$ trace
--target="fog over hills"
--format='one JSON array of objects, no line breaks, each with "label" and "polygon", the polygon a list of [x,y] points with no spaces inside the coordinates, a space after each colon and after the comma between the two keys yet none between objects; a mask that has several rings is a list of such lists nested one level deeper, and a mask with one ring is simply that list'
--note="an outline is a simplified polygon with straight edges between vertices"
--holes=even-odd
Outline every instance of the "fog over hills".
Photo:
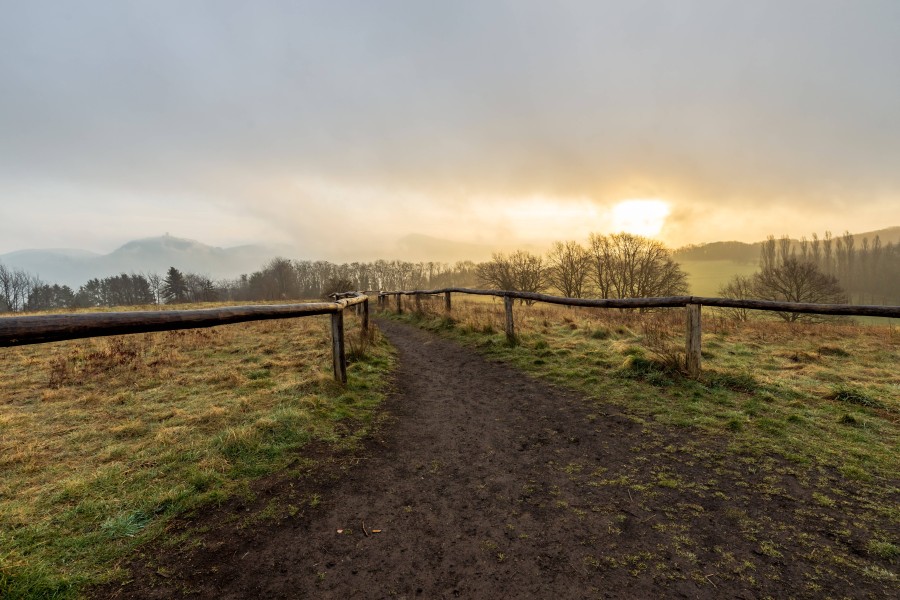
[{"label": "fog over hills", "polygon": [[[295,259],[320,260],[322,256],[300,256],[289,246],[263,245],[245,245],[226,248],[211,246],[195,240],[166,235],[134,240],[107,254],[103,254],[77,249],[33,249],[16,251],[0,255],[0,263],[9,267],[23,269],[49,283],[65,284],[75,288],[92,278],[100,278],[123,273],[164,273],[171,265],[185,272],[204,274],[214,279],[235,277],[258,270],[271,259],[280,256]],[[762,242],[751,243],[724,241],[683,247],[675,250],[675,258],[688,273],[697,293],[713,294],[719,285],[734,274],[746,274],[755,269]],[[462,243],[419,234],[408,234],[370,256],[358,257],[359,261],[368,262],[379,258],[453,263],[460,260],[487,261],[496,249],[488,244]],[[900,225],[876,231],[854,234],[857,249],[861,249],[863,237],[871,243],[878,235],[883,245],[891,242],[900,244]],[[525,244],[521,249],[541,254],[548,248]]]},{"label": "fog over hills", "polygon": [[[734,241],[723,241],[687,246],[675,250],[675,258],[680,261],[724,260],[738,262],[756,262],[759,258],[762,242],[749,243]],[[867,239],[872,244],[876,236],[880,238],[881,244],[885,245],[889,243],[900,244],[900,225],[879,230],[855,234],[852,235],[857,250],[861,249],[863,240]],[[799,248],[800,240],[792,239],[793,245]],[[842,234],[838,232],[832,232],[835,238]],[[819,233],[821,240],[824,233]]]},{"label": "fog over hills", "polygon": [[79,286],[89,279],[131,272],[155,272],[164,273],[171,265],[183,271],[205,274],[213,278],[230,278],[259,269],[265,262],[277,256],[290,254],[291,248],[274,246],[248,245],[227,248],[213,247],[194,240],[166,235],[130,241],[107,255],[75,249],[41,249],[17,251],[0,255],[0,262],[10,267],[23,269],[39,276],[44,282],[64,284],[74,287]]}]

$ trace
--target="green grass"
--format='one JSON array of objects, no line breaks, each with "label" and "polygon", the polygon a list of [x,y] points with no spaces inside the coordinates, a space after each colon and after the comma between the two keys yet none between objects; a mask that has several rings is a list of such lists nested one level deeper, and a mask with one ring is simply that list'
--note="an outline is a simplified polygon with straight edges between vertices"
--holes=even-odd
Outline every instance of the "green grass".
[{"label": "green grass", "polygon": [[[116,562],[142,544],[159,537],[172,518],[250,491],[252,480],[292,465],[298,470],[311,466],[301,449],[312,440],[339,448],[353,448],[368,431],[393,360],[386,343],[359,344],[349,367],[346,389],[332,381],[328,317],[247,323],[208,329],[103,338],[0,350],[0,598],[63,598],[76,596],[84,586],[122,577]],[[348,339],[358,340],[357,318],[345,318]]]},{"label": "green grass", "polygon": [[683,260],[678,262],[687,275],[691,293],[698,296],[709,296],[714,297],[719,296],[718,289],[736,275],[749,276],[756,272],[759,268],[757,262],[740,262],[728,260]]}]

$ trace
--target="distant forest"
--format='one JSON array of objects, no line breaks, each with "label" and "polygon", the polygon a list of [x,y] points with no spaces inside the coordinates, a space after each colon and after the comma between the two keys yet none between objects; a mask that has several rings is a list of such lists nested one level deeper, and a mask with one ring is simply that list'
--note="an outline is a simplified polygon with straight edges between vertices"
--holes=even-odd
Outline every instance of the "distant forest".
[{"label": "distant forest", "polygon": [[[214,301],[265,301],[322,298],[332,292],[351,290],[389,290],[487,286],[528,291],[554,291],[564,295],[610,297],[687,293],[684,276],[677,267],[678,260],[749,260],[748,247],[760,261],[760,252],[776,243],[779,255],[812,265],[823,274],[834,278],[855,303],[900,304],[900,243],[882,243],[879,237],[859,239],[848,233],[836,237],[828,233],[798,240],[769,238],[767,243],[753,245],[728,242],[683,248],[674,253],[645,238],[623,234],[609,236],[593,235],[586,248],[575,242],[558,242],[543,256],[520,251],[507,255],[495,254],[492,260],[481,263],[462,261],[456,263],[393,261],[339,263],[275,258],[255,272],[234,279],[214,280],[200,273],[183,272],[172,266],[166,273],[124,273],[114,276],[90,279],[77,289],[43,281],[34,274],[0,265],[0,313],[43,310]],[[638,248],[654,261],[653,271],[642,272],[632,248]]]},{"label": "distant forest", "polygon": [[778,243],[783,247],[782,252],[792,252],[800,261],[808,261],[815,265],[824,273],[835,277],[856,303],[893,304],[900,302],[900,245],[892,243],[882,244],[880,237],[876,236],[871,240],[865,236],[860,242],[848,232],[834,238],[830,232],[826,232],[821,239],[814,233],[811,239],[804,238],[798,243],[790,244],[785,242],[783,237]]},{"label": "distant forest", "polygon": [[451,265],[445,263],[393,261],[379,260],[368,263],[359,262],[336,264],[326,261],[290,260],[276,257],[256,272],[233,279],[214,280],[202,274],[183,272],[173,266],[165,273],[134,273],[91,279],[75,290],[68,286],[43,282],[39,277],[19,269],[10,269],[0,263],[0,312],[38,311],[42,310],[196,302],[286,300],[321,298],[332,292],[352,290],[399,289],[427,286],[470,286],[476,284],[476,263],[464,261]]},{"label": "distant forest", "polygon": [[855,236],[847,232],[838,237],[827,231],[821,238],[815,232],[811,237],[794,240],[784,236],[778,239],[772,236],[762,243],[750,245],[735,242],[711,244],[680,249],[676,254],[676,259],[691,260],[720,259],[724,256],[739,262],[747,260],[747,249],[751,248],[762,269],[771,258],[767,259],[767,254],[775,253],[781,262],[791,258],[799,262],[812,264],[824,275],[835,278],[852,303],[861,304],[900,304],[900,244],[890,242],[883,244],[879,236]]}]

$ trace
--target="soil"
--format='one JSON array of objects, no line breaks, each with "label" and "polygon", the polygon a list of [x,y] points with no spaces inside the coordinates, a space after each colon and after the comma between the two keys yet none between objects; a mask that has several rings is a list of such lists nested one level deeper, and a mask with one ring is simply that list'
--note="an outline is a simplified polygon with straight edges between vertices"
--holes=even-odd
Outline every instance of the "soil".
[{"label": "soil", "polygon": [[[810,473],[773,457],[742,457],[728,451],[725,441],[697,437],[691,429],[670,429],[535,380],[510,367],[488,361],[468,348],[404,324],[380,319],[378,325],[400,354],[395,390],[383,408],[386,419],[364,449],[350,456],[312,447],[320,466],[301,477],[275,476],[258,483],[254,502],[236,500],[175,527],[191,534],[187,542],[151,547],[130,563],[130,581],[93,590],[91,596],[123,598],[455,598],[513,597],[568,598],[688,598],[887,597],[897,592],[897,582],[860,575],[870,533],[861,525],[867,504],[825,471]],[[291,507],[292,515],[264,518],[261,513],[271,506]],[[834,488],[833,503],[814,499],[811,491]]]}]

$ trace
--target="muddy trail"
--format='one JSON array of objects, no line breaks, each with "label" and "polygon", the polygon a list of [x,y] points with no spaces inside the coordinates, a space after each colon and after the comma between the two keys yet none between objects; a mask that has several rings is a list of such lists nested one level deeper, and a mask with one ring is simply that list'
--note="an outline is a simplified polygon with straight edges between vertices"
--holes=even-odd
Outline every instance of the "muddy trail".
[{"label": "muddy trail", "polygon": [[[380,319],[378,326],[400,353],[396,389],[384,408],[389,418],[365,449],[354,457],[333,457],[324,462],[341,476],[315,475],[298,482],[273,478],[265,484],[254,507],[231,504],[189,523],[200,535],[175,547],[153,547],[131,564],[131,581],[93,591],[96,597],[137,598],[487,598],[645,598],[882,597],[896,592],[896,582],[862,578],[857,570],[828,557],[863,553],[868,537],[855,525],[863,501],[842,490],[840,506],[804,510],[821,484],[781,461],[735,456],[719,440],[695,439],[692,430],[665,428],[633,418],[619,408],[597,404],[528,377],[509,367],[488,361],[471,350],[408,325]],[[224,519],[223,511],[257,511],[273,499],[287,503],[312,496],[317,499],[292,516],[259,520]]]}]

